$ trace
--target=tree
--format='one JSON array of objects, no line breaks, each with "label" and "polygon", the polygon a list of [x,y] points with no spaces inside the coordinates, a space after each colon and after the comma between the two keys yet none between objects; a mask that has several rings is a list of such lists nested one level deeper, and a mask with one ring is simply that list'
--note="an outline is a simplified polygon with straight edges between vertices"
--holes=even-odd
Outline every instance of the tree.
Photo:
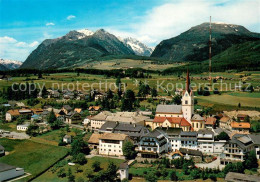
[{"label": "tree", "polygon": [[241,106],[241,104],[239,102],[238,105],[239,109]]},{"label": "tree", "polygon": [[251,93],[254,92],[254,88],[251,84],[248,88],[248,89]]},{"label": "tree", "polygon": [[157,182],[157,178],[156,175],[152,172],[149,173],[149,174],[145,176],[145,180],[148,182]]},{"label": "tree", "polygon": [[68,170],[68,175],[67,173],[68,178],[68,182],[74,182],[75,180],[75,176],[72,174],[71,169],[70,167]]},{"label": "tree", "polygon": [[182,168],[185,175],[188,175],[189,174],[189,170],[188,163],[184,163],[183,166],[183,168]]},{"label": "tree", "polygon": [[245,155],[245,159],[244,163],[243,163],[246,169],[258,168],[258,165],[255,151],[253,151],[255,150],[251,151]]},{"label": "tree", "polygon": [[121,79],[119,75],[116,80],[116,85],[118,88],[118,90],[121,90]]},{"label": "tree", "polygon": [[75,157],[74,155],[74,160],[75,162],[81,164],[79,165],[83,165],[87,163],[87,159],[86,159],[84,154],[82,153],[77,154]]},{"label": "tree", "polygon": [[102,164],[98,161],[95,161],[92,165],[92,167],[94,171],[95,172],[97,172],[101,169],[100,164]]},{"label": "tree", "polygon": [[81,177],[79,177],[79,179],[78,177],[76,181],[79,182],[84,182],[84,179]]},{"label": "tree", "polygon": [[59,168],[61,169],[57,172],[57,176],[62,178],[65,177],[66,177],[65,169],[63,168]]},{"label": "tree", "polygon": [[215,94],[219,94],[220,93],[218,89],[216,88],[214,88],[213,93]]},{"label": "tree", "polygon": [[158,95],[157,89],[153,87],[151,91],[151,96],[153,97],[157,97]]},{"label": "tree", "polygon": [[230,138],[228,134],[223,131],[217,136],[216,135],[216,139],[219,140],[229,140]]},{"label": "tree", "polygon": [[181,95],[175,95],[172,100],[173,103],[179,105],[182,103],[182,99],[181,101],[182,97]]},{"label": "tree", "polygon": [[123,146],[123,153],[126,158],[126,159],[131,160],[129,159],[133,159],[137,156],[136,155],[135,147],[132,142],[128,141],[124,143]]},{"label": "tree", "polygon": [[134,108],[135,99],[135,95],[133,91],[131,90],[127,90],[122,101],[121,110],[124,111],[132,111]]},{"label": "tree", "polygon": [[84,141],[82,136],[78,136],[74,137],[74,138],[71,144],[71,155],[73,156],[74,160],[78,154],[81,153],[88,154],[89,152],[88,144],[85,142]]},{"label": "tree", "polygon": [[210,95],[209,88],[208,87],[204,87],[203,96],[209,96]]},{"label": "tree", "polygon": [[107,99],[112,99],[113,97],[113,92],[109,89],[107,92]]},{"label": "tree", "polygon": [[174,170],[170,172],[170,177],[171,181],[178,181],[178,177],[175,170]]},{"label": "tree", "polygon": [[52,122],[53,124],[55,120],[56,122],[56,117],[54,112],[53,109],[52,110],[49,115],[48,119],[48,123],[52,124]]},{"label": "tree", "polygon": [[246,122],[250,123],[250,119],[248,115],[246,115],[245,119],[244,117],[244,122]]},{"label": "tree", "polygon": [[200,176],[200,171],[198,169],[194,169],[192,170],[190,176],[191,174],[192,179],[198,179]]},{"label": "tree", "polygon": [[26,134],[30,135],[31,136],[36,136],[38,132],[39,126],[37,125],[30,124],[28,127],[27,131],[26,129]]},{"label": "tree", "polygon": [[107,170],[105,171],[105,175],[109,182],[110,181],[114,181],[117,177],[117,172],[118,168],[117,167],[113,162],[109,162]]}]

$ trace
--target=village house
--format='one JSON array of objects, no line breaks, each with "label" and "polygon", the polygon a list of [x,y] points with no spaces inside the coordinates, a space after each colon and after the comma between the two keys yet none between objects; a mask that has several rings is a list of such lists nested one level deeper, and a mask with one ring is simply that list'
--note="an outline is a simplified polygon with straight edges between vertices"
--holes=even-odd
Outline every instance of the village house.
[{"label": "village house", "polygon": [[217,118],[213,117],[206,117],[204,118],[206,122],[205,123],[205,128],[207,128],[211,129],[216,127]]},{"label": "village house", "polygon": [[131,140],[128,136],[124,134],[114,133],[103,133],[99,138],[99,154],[102,155],[119,156],[123,156],[123,147],[124,143]]},{"label": "village house", "polygon": [[129,167],[127,163],[121,163],[119,166],[119,171],[120,179],[121,181],[125,179],[128,180],[129,176]]},{"label": "village house", "polygon": [[190,149],[197,150],[198,143],[197,142],[197,133],[195,132],[191,132],[183,131],[180,133],[181,141],[181,148],[185,148]]},{"label": "village house", "polygon": [[219,127],[223,129],[227,129],[230,130],[231,129],[230,126],[232,118],[231,120],[231,118],[227,116],[222,116],[224,117],[220,118],[219,123]]},{"label": "village house", "polygon": [[232,123],[231,121],[231,128],[232,132],[245,134],[249,134],[249,131],[251,127],[250,123],[244,122],[237,122],[233,121]]},{"label": "village house", "polygon": [[82,108],[76,108],[75,107],[74,112],[78,112],[76,113],[82,114],[83,112]]},{"label": "village house", "polygon": [[224,165],[229,164],[227,163],[242,162],[244,161],[244,158],[247,152],[254,150],[254,144],[251,138],[247,135],[235,134],[232,138],[231,140],[227,141],[227,142],[224,146],[224,150],[222,154],[221,152],[220,158],[221,164]]},{"label": "village house", "polygon": [[237,120],[239,121],[243,121],[247,118],[249,118],[249,116],[245,114],[237,114]]},{"label": "village house", "polygon": [[110,121],[105,122],[102,126],[98,131],[100,133],[119,133],[128,135],[133,141],[138,142],[142,136],[143,136],[148,133],[149,133],[149,130],[145,127],[141,125],[136,124],[122,123]]},{"label": "village house", "polygon": [[63,142],[69,144],[71,143],[72,139],[70,135],[65,135],[63,138]]},{"label": "village house", "polygon": [[198,132],[197,138],[198,144],[198,148],[201,152],[206,153],[212,153],[210,154],[214,153],[214,132],[210,130],[206,129],[200,129]]},{"label": "village house", "polygon": [[181,141],[180,134],[182,131],[182,129],[180,128],[160,127],[162,128],[157,128],[157,130],[161,131],[165,136],[167,140],[168,146],[168,151],[174,151],[179,150],[180,147],[181,149]]},{"label": "village house", "polygon": [[88,141],[87,140],[90,149],[98,149],[99,147],[99,138],[100,138],[102,134],[97,133],[93,133],[90,137]]},{"label": "village house", "polygon": [[90,106],[88,109],[89,113],[94,114],[100,111],[101,107],[100,109],[100,106]]},{"label": "village house", "polygon": [[66,120],[66,123],[71,124],[78,124],[82,122],[81,116],[82,115],[77,112],[73,111],[71,112],[70,112],[65,116]]},{"label": "village house", "polygon": [[141,157],[148,158],[157,158],[162,154],[166,152],[168,152],[167,140],[163,133],[160,131],[156,129],[151,132],[143,136],[140,141],[138,145],[139,156]]},{"label": "village house", "polygon": [[0,163],[0,181],[5,181],[16,178],[17,177],[24,175],[24,169],[9,165],[4,163]]},{"label": "village house", "polygon": [[6,121],[11,121],[15,118],[16,118],[21,115],[32,115],[33,111],[32,113],[32,110],[28,109],[13,109],[15,110],[11,109],[13,110],[8,110],[6,113],[6,117],[5,115]]},{"label": "village house", "polygon": [[66,114],[67,114],[73,110],[69,105],[64,105],[61,110]]},{"label": "village house", "polygon": [[203,157],[203,155],[201,151],[197,150],[184,148],[180,148],[179,151],[184,157],[185,159],[190,160],[192,157],[195,161],[200,162],[201,162]]}]

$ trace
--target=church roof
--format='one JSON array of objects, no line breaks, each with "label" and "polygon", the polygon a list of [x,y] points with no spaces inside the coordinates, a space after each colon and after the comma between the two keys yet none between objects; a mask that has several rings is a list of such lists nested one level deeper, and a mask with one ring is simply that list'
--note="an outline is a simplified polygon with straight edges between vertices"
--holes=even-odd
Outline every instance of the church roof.
[{"label": "church roof", "polygon": [[178,114],[182,113],[182,106],[180,105],[158,105],[156,109],[156,113],[171,113]]}]

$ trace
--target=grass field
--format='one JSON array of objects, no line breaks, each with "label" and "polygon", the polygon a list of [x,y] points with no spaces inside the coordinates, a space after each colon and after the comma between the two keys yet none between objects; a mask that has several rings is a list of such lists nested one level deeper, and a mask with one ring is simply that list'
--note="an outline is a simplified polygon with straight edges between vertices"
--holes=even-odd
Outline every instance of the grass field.
[{"label": "grass field", "polygon": [[0,140],[0,144],[3,145],[10,154],[0,158],[0,162],[6,163],[12,165],[19,167],[25,168],[25,172],[28,172],[32,174],[32,175],[21,181],[25,181],[35,176],[43,171],[52,165],[57,161],[62,158],[68,153],[68,149],[61,147],[59,147],[48,145],[38,143],[28,140],[16,140],[1,138]]},{"label": "grass field", "polygon": [[[99,161],[101,164],[101,168],[103,169],[107,169],[108,163],[111,162],[112,162],[118,166],[123,162],[125,161],[120,159],[116,159],[101,157],[95,157],[88,159],[88,161],[86,165],[80,166],[80,170],[81,168],[82,172],[77,173],[75,167],[76,166],[68,166],[67,161],[65,158],[61,163],[66,164],[62,167],[65,169],[66,173],[68,172],[68,168],[71,168],[73,176],[74,174],[77,182],[78,177],[84,177],[85,180],[87,178],[85,177],[84,176],[84,171],[88,170],[93,171],[92,166],[92,165],[95,161]],[[66,182],[69,180],[65,177],[63,178],[59,178],[57,175],[58,168],[56,172],[52,173],[52,168],[45,173],[40,176],[33,181],[38,182],[44,182],[48,181],[57,182]],[[95,172],[93,172],[93,175],[98,174]]]}]

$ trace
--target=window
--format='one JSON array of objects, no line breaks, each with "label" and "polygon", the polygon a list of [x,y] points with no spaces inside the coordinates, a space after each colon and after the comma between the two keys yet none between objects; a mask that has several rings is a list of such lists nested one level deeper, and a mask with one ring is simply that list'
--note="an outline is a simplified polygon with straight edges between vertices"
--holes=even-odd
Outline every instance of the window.
[{"label": "window", "polygon": [[189,101],[185,100],[185,104],[188,104],[188,102]]}]

